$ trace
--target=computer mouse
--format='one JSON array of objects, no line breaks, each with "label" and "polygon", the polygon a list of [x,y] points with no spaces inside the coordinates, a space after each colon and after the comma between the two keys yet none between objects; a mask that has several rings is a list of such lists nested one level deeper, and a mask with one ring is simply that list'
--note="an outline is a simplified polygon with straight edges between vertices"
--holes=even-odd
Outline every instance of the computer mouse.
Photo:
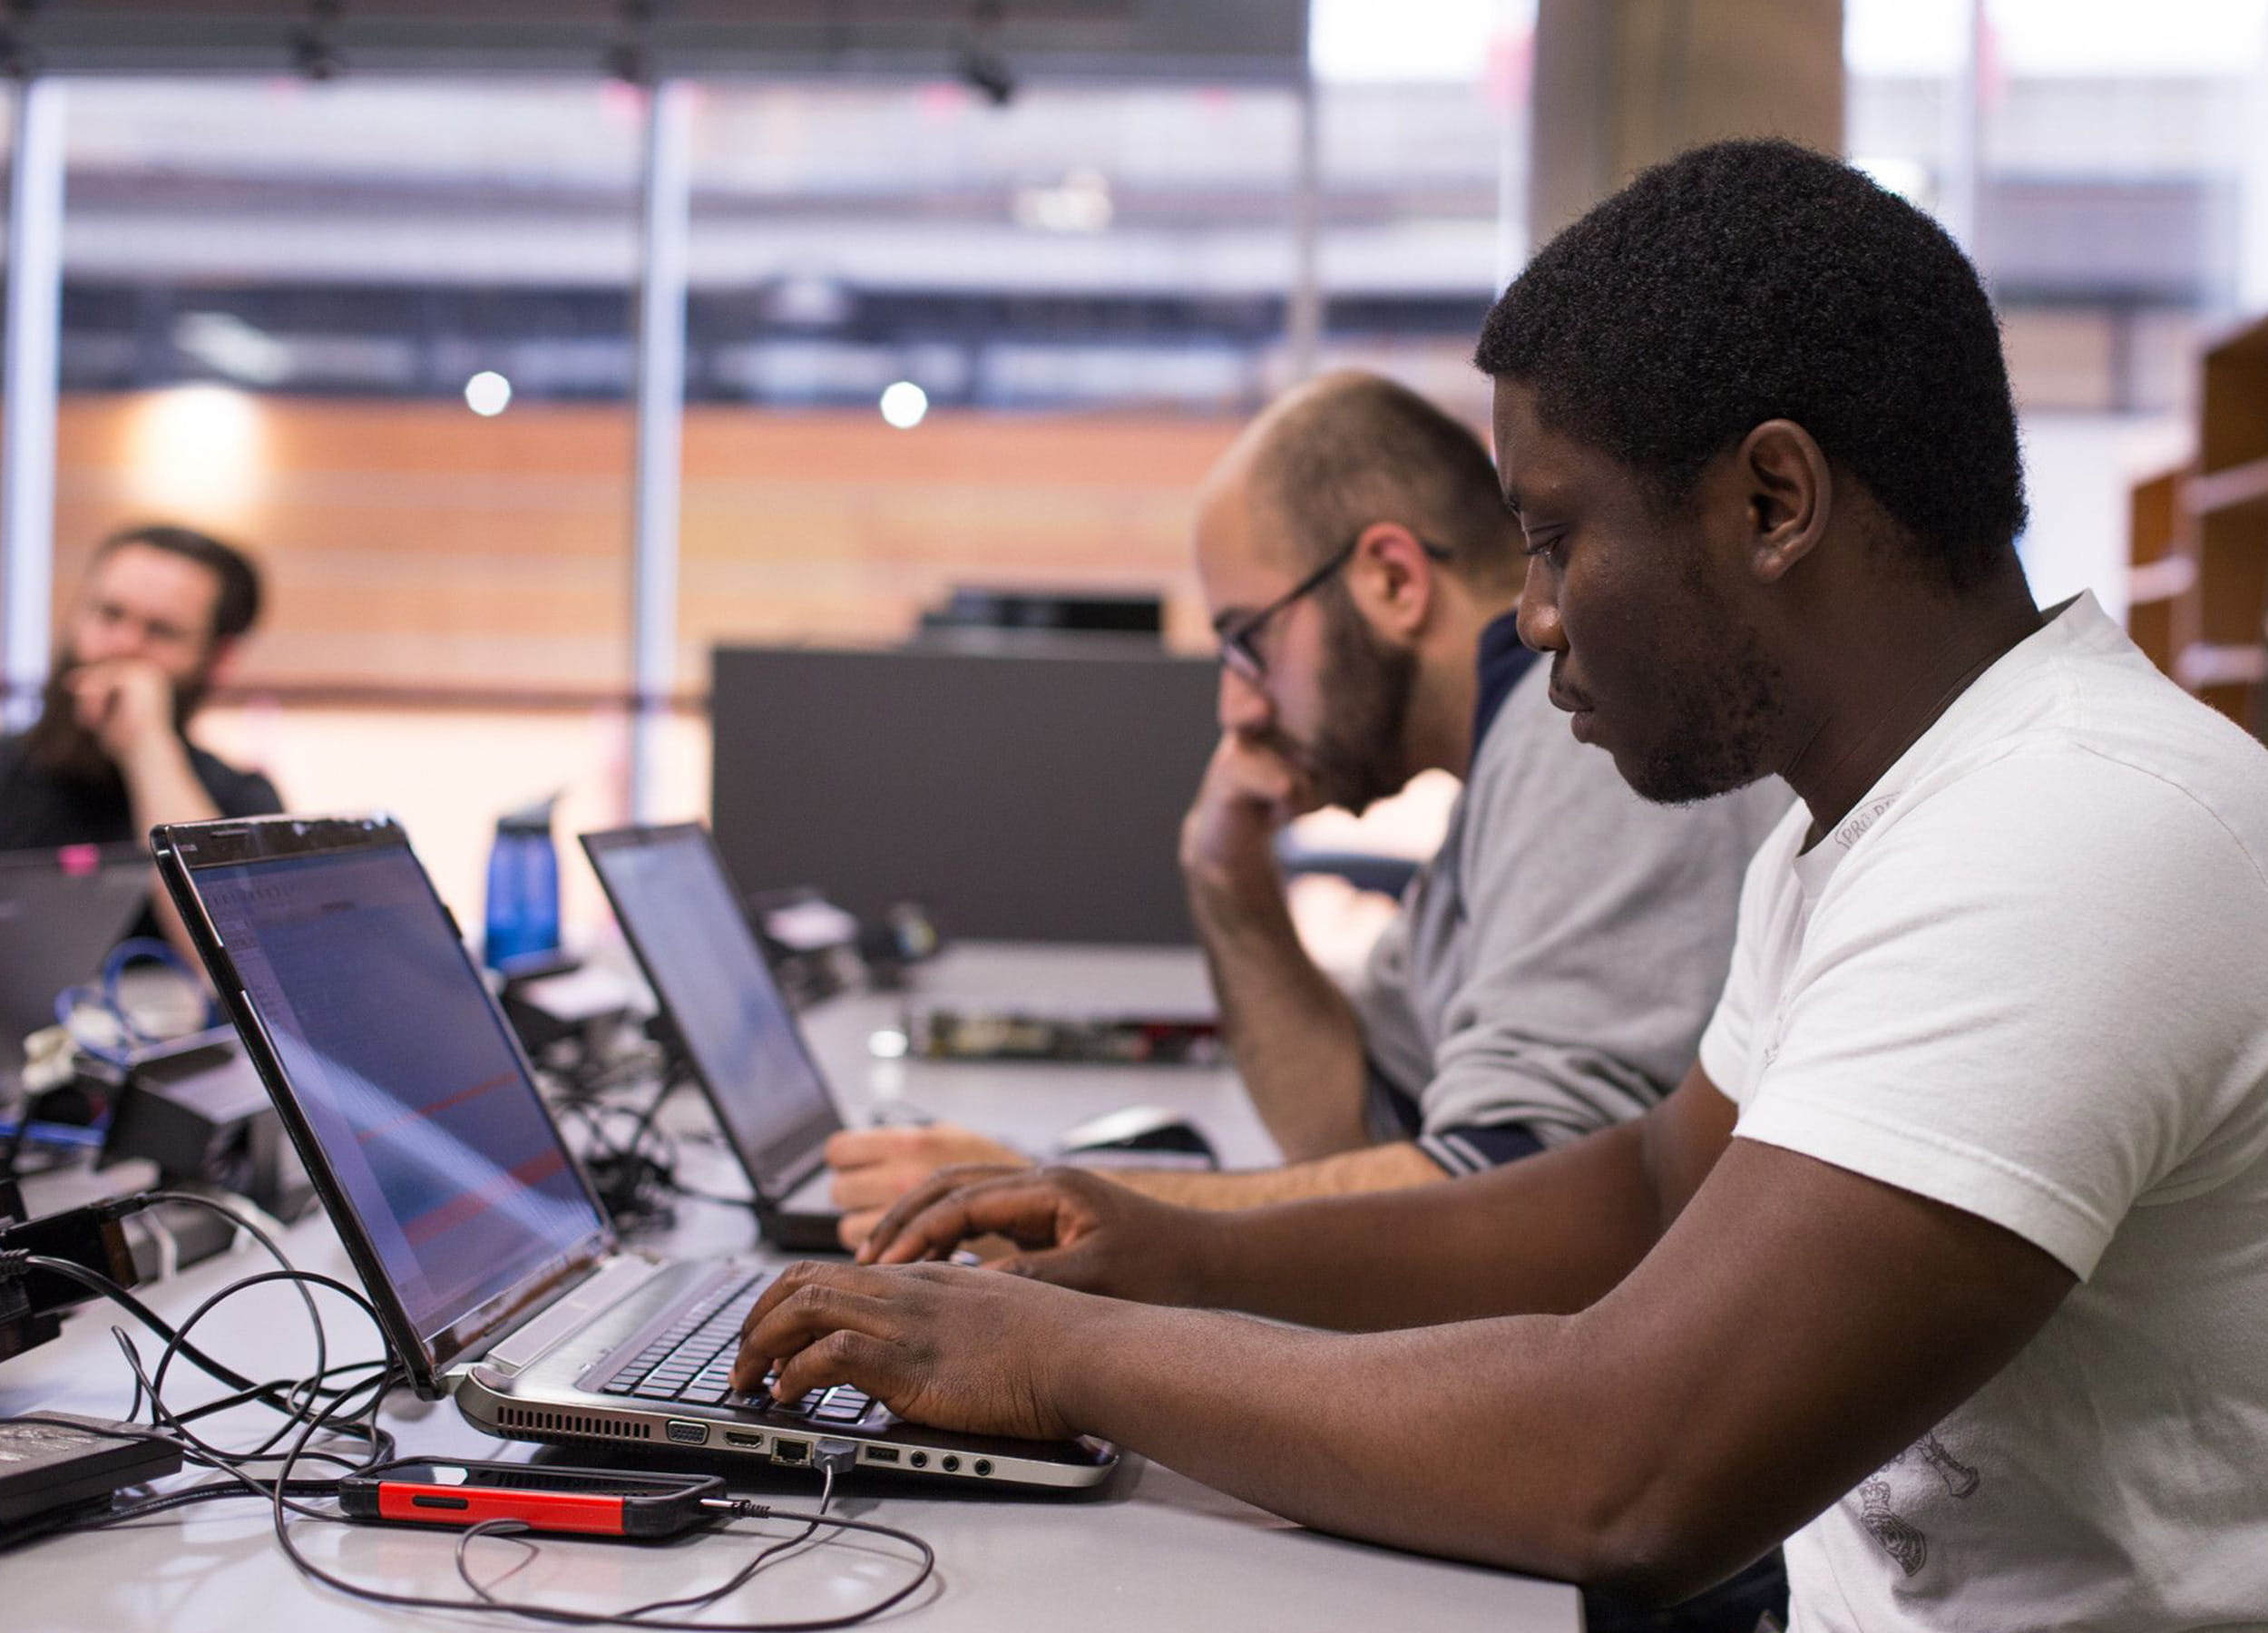
[{"label": "computer mouse", "polygon": [[1217,1160],[1211,1142],[1200,1129],[1179,1113],[1154,1106],[1135,1106],[1118,1109],[1071,1127],[1058,1137],[1057,1150],[1063,1155],[1108,1151],[1180,1153]]}]

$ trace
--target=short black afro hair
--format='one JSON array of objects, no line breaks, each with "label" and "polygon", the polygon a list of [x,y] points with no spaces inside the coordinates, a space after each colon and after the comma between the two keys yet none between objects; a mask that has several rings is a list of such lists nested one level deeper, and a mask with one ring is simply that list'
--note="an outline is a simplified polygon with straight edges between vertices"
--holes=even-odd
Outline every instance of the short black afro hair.
[{"label": "short black afro hair", "polygon": [[2016,423],[1996,318],[1975,271],[1949,236],[1923,212],[1842,162],[1782,141],[1738,141],[1701,147],[1647,171],[1548,243],[1490,312],[1474,360],[1483,373],[1529,386],[1545,424],[1629,465],[1659,504],[1673,509],[1688,498],[1706,464],[1762,422],[1782,416],[1804,426],[1829,457],[1858,479],[1950,588],[1970,588],[2003,565],[2027,517]]}]

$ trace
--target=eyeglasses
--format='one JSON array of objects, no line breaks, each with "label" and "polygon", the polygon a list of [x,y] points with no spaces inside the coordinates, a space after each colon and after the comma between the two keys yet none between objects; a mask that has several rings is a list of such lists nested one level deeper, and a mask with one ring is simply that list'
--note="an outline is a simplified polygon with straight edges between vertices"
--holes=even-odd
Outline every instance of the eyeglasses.
[{"label": "eyeglasses", "polygon": [[[1263,607],[1240,618],[1225,617],[1215,624],[1220,663],[1246,681],[1256,685],[1266,680],[1266,661],[1258,645],[1258,636],[1268,622],[1320,588],[1352,561],[1364,533],[1359,533],[1288,590]],[[1429,558],[1444,563],[1454,559],[1452,551],[1420,539],[1419,546]]]}]

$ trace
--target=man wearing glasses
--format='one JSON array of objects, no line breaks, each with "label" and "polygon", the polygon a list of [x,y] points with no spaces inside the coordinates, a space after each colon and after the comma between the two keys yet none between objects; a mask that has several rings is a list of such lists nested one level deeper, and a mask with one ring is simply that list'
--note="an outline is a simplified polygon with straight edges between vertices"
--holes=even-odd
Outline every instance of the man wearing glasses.
[{"label": "man wearing glasses", "polygon": [[[1220,741],[1183,826],[1180,859],[1236,1063],[1287,1164],[1262,1171],[1112,1170],[1125,1184],[1177,1203],[1223,1208],[1422,1184],[1486,1169],[1640,1115],[1676,1085],[1724,984],[1745,865],[1791,801],[1777,779],[1691,807],[1653,807],[1628,791],[1608,757],[1575,743],[1549,703],[1546,676],[1513,627],[1525,567],[1518,521],[1505,510],[1492,462],[1471,431],[1407,389],[1378,376],[1343,372],[1298,388],[1266,410],[1225,455],[1200,494],[1195,541],[1199,573],[1221,645]],[[1414,881],[1354,992],[1344,993],[1302,949],[1288,910],[1275,842],[1292,817],[1330,805],[1358,812],[1434,768],[1465,779],[1441,848]],[[941,1165],[1026,1159],[966,1129],[930,1128],[846,1131],[829,1145],[847,1244],[860,1242],[885,1207]]]}]

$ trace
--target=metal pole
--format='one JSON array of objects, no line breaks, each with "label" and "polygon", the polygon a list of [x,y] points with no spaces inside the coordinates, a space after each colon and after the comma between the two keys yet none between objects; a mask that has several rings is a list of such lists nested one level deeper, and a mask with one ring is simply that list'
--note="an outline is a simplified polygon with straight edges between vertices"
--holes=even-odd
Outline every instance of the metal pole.
[{"label": "metal pole", "polygon": [[1319,268],[1320,211],[1320,173],[1318,99],[1312,67],[1305,67],[1296,92],[1297,135],[1293,220],[1294,246],[1293,280],[1287,299],[1286,338],[1294,383],[1310,377],[1317,369],[1323,328],[1323,305]]},{"label": "metal pole", "polygon": [[633,709],[630,761],[630,808],[634,820],[654,817],[659,791],[660,732],[676,682],[679,543],[690,189],[691,84],[666,80],[652,86],[649,110],[643,193],[641,274],[638,307],[632,563]]},{"label": "metal pole", "polygon": [[4,381],[0,381],[0,723],[19,729],[34,717],[49,665],[53,602],[56,409],[58,390],[65,116],[64,87],[56,81],[31,79],[18,89],[9,200]]}]

